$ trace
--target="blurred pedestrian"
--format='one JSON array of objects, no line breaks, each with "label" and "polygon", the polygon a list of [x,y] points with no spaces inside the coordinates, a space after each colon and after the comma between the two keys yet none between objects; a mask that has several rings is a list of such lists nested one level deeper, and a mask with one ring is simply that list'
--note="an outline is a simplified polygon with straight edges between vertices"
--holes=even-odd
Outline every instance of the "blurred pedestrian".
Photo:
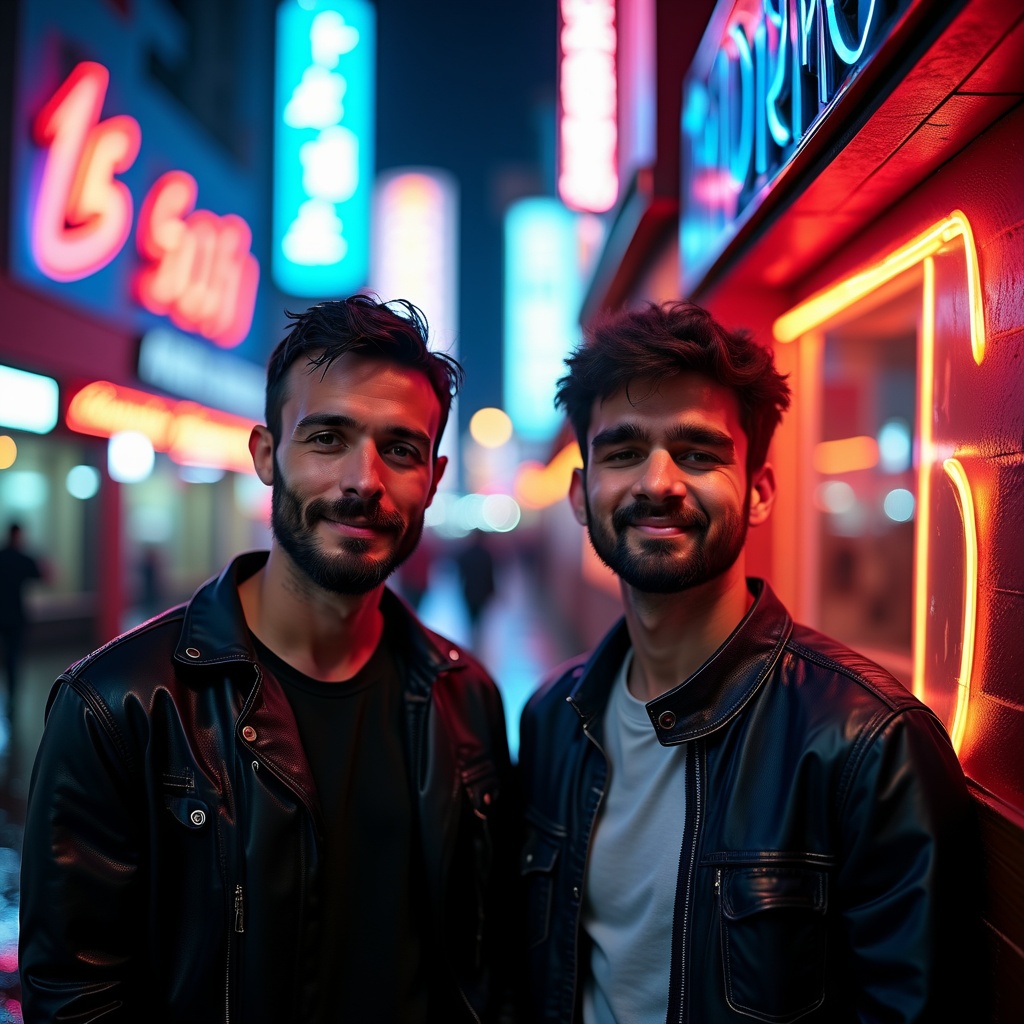
[{"label": "blurred pedestrian", "polygon": [[482,615],[495,594],[495,582],[494,559],[480,530],[473,530],[455,558],[463,596],[471,626],[473,648],[479,654],[481,641],[480,626]]},{"label": "blurred pedestrian", "polygon": [[508,967],[509,906],[515,875],[510,763],[500,694],[473,656],[425,628],[384,583],[415,546],[447,460],[437,450],[462,372],[458,362],[427,348],[427,324],[414,306],[358,296],[315,306],[299,315],[268,364],[266,424],[254,427],[248,443],[258,477],[272,488],[272,550],[241,555],[183,605],[149,621],[69,668],[56,685],[34,770],[24,837],[20,963],[25,1024],[67,1019],[184,1024],[199,1021],[399,1021],[416,1024],[496,1021]]},{"label": "blurred pedestrian", "polygon": [[24,596],[26,583],[42,578],[43,574],[39,561],[22,551],[23,532],[20,523],[12,522],[8,528],[8,538],[6,546],[0,549],[0,643],[3,647],[3,659],[7,690],[7,716],[13,723],[15,712],[15,700],[18,687],[21,661],[28,622]]}]

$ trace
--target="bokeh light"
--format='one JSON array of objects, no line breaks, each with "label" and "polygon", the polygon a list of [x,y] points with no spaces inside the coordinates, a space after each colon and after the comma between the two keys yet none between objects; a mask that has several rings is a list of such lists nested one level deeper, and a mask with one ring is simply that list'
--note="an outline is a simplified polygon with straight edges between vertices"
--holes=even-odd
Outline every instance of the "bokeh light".
[{"label": "bokeh light", "polygon": [[512,421],[504,411],[495,407],[489,407],[478,410],[471,419],[469,425],[470,434],[477,443],[486,448],[497,448],[505,444],[511,439],[513,431]]}]

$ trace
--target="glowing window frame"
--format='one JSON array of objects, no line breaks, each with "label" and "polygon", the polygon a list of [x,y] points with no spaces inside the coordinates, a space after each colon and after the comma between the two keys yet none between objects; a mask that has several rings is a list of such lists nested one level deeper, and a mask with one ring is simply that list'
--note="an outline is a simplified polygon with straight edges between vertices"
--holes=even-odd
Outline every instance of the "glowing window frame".
[{"label": "glowing window frame", "polygon": [[[773,323],[773,335],[779,343],[790,343],[829,320],[906,271],[921,263],[923,269],[920,385],[918,407],[918,435],[920,454],[918,473],[918,510],[915,535],[917,553],[914,584],[913,667],[912,691],[919,699],[924,698],[924,636],[927,607],[927,570],[930,547],[929,522],[931,471],[936,455],[931,426],[933,398],[935,307],[935,281],[934,256],[956,241],[962,241],[965,255],[972,355],[977,366],[985,357],[986,337],[978,255],[971,225],[963,211],[955,211],[875,264],[840,281],[792,308]],[[976,632],[978,574],[978,543],[973,497],[967,474],[957,458],[944,459],[942,467],[955,492],[962,519],[965,550],[962,656],[950,737],[958,753],[966,729]]]}]

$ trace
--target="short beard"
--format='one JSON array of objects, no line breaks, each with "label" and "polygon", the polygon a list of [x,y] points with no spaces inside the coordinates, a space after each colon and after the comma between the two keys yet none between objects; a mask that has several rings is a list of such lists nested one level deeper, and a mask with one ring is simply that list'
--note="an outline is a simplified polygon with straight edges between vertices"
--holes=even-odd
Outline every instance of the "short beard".
[{"label": "short beard", "polygon": [[[368,593],[382,584],[415,549],[423,530],[423,519],[407,524],[400,514],[384,512],[377,502],[369,502],[357,497],[346,497],[335,500],[315,499],[303,507],[300,497],[286,485],[278,468],[272,488],[271,528],[277,541],[299,570],[318,588],[335,594],[357,596]],[[365,555],[370,546],[368,540],[352,537],[343,539],[338,552],[325,552],[317,544],[314,531],[317,522],[322,519],[344,520],[357,517],[365,519],[368,525],[391,532],[398,538],[390,553],[381,559]]]},{"label": "short beard", "polygon": [[[671,508],[641,501],[616,510],[612,517],[611,530],[607,529],[593,515],[588,498],[586,502],[588,530],[592,546],[600,559],[622,580],[638,591],[663,594],[679,592],[702,584],[719,577],[735,564],[745,545],[747,529],[747,502],[741,516],[731,511],[713,525],[702,510],[687,507]],[[659,515],[671,515],[678,525],[695,530],[692,552],[683,559],[676,554],[677,539],[646,538],[639,540],[640,551],[630,550],[625,529],[635,520]]]}]

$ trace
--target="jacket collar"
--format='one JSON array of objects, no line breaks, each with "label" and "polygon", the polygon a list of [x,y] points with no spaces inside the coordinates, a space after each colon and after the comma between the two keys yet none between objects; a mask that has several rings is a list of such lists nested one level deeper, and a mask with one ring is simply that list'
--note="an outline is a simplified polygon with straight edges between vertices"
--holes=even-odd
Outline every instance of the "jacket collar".
[{"label": "jacket collar", "polygon": [[[207,666],[233,662],[255,663],[256,659],[238,593],[238,586],[265,565],[269,554],[265,550],[240,554],[220,574],[203,584],[186,605],[182,629],[174,656],[177,662],[194,666]],[[406,690],[427,694],[440,671],[465,667],[467,662],[462,651],[422,625],[405,603],[395,593],[385,589],[381,602],[381,609],[387,621],[401,639],[400,655],[407,665]]]},{"label": "jacket collar", "polygon": [[[756,600],[729,637],[697,671],[678,686],[648,703],[646,709],[660,741],[666,745],[673,745],[704,736],[724,725],[746,705],[770,673],[792,631],[793,622],[788,612],[765,581],[748,577],[748,587]],[[587,726],[602,714],[617,672],[631,644],[624,618],[606,636],[588,661],[568,698]]]}]

